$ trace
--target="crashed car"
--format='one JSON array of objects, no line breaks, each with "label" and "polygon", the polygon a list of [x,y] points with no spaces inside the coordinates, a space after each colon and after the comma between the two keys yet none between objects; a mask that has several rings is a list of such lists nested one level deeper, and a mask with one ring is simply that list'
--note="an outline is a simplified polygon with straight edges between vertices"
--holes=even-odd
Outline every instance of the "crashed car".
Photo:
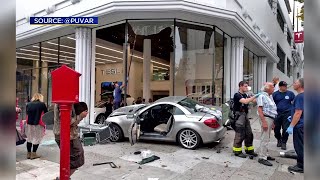
[{"label": "crashed car", "polygon": [[140,139],[143,140],[148,140],[174,142],[179,143],[183,148],[190,149],[196,149],[202,143],[219,142],[224,137],[226,130],[224,126],[225,122],[223,122],[221,110],[216,107],[203,105],[189,98],[182,96],[171,96],[160,99],[149,105],[142,104],[123,107],[115,111],[108,117],[106,121],[111,124],[111,128],[114,135],[113,141],[120,141],[124,138],[129,138],[129,140],[132,145]]}]

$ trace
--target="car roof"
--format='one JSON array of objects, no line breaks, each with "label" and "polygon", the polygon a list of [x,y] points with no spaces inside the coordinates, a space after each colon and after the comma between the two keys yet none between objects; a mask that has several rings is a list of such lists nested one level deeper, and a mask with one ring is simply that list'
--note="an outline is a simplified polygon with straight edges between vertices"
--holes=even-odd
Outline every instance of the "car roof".
[{"label": "car roof", "polygon": [[155,102],[155,103],[162,102],[167,102],[176,103],[176,104],[182,100],[188,97],[184,96],[167,96],[169,97],[165,97],[160,99],[156,101]]}]

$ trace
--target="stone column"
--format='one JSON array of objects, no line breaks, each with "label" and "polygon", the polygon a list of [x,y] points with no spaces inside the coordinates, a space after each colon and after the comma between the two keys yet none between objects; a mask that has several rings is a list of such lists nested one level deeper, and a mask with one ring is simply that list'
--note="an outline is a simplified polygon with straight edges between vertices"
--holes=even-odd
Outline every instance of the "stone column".
[{"label": "stone column", "polygon": [[143,50],[143,97],[146,101],[150,98],[151,94],[150,88],[151,72],[150,73],[151,67],[150,69],[151,63],[151,39],[144,39]]},{"label": "stone column", "polygon": [[[253,73],[254,81],[254,93],[258,92],[260,88],[259,83],[259,72],[258,68],[259,64],[259,59],[255,58],[254,59],[253,63],[254,69],[254,73],[253,71],[254,75]],[[256,57],[255,55],[254,57]]]},{"label": "stone column", "polygon": [[[94,87],[91,87],[91,72],[92,62],[94,66],[94,62],[92,60],[92,44],[91,29],[86,27],[78,27],[75,29],[76,45],[75,67],[76,71],[82,74],[80,77],[79,96],[79,101],[81,101],[86,102],[89,108],[92,109],[91,106],[91,90],[95,91],[94,90]],[[89,117],[87,117],[84,121],[85,124],[89,124]]]},{"label": "stone column", "polygon": [[234,38],[232,38],[231,57],[231,95],[232,97],[234,93],[238,91],[238,83],[243,80],[243,58],[244,42],[244,38],[238,37]]},{"label": "stone column", "polygon": [[276,63],[271,62],[267,62],[266,65],[266,81],[267,81],[271,82],[274,76],[274,72],[273,70],[275,69],[276,65]]},{"label": "stone column", "polygon": [[266,57],[258,57],[258,83],[257,81],[258,85],[258,91],[260,91],[260,90],[263,85],[267,80],[267,76],[266,78],[267,72],[267,66],[266,68],[267,64],[267,60]]},{"label": "stone column", "polygon": [[[41,93],[44,97],[44,103],[47,103],[48,97],[48,67],[47,69],[48,65],[48,62],[42,61],[41,63],[42,67],[41,72]],[[51,104],[47,104],[48,108],[50,105]]]},{"label": "stone column", "polygon": [[230,100],[230,98],[233,98],[233,94],[229,94],[231,93],[230,88],[231,90],[231,81],[230,83],[231,75],[231,42],[231,38],[227,38],[225,41],[224,50],[224,61],[225,59],[224,66],[224,90],[226,93],[226,98],[225,96],[226,101]]},{"label": "stone column", "polygon": [[33,63],[32,76],[36,78],[33,80],[32,81],[32,92],[30,96],[30,100],[34,94],[39,92],[39,66],[40,62],[38,59],[37,61],[33,61]]}]

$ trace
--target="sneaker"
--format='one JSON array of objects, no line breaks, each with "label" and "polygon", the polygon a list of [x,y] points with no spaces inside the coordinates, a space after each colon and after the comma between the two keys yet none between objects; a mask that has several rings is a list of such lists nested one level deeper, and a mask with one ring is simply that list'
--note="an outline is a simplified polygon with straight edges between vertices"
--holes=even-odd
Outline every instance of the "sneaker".
[{"label": "sneaker", "polygon": [[287,148],[286,147],[286,143],[282,143],[281,148],[282,150],[286,150]]},{"label": "sneaker", "polygon": [[272,157],[270,157],[272,156],[267,156],[267,160],[274,161],[276,159]]},{"label": "sneaker", "polygon": [[260,158],[258,161],[259,163],[267,166],[273,166],[268,160],[262,159]]},{"label": "sneaker", "polygon": [[242,153],[235,153],[235,156],[243,158],[246,158],[247,156],[241,152]]},{"label": "sneaker", "polygon": [[299,167],[296,165],[294,166],[290,166],[288,167],[288,171],[289,171],[292,172],[290,171],[301,173],[305,172],[304,171],[304,169]]},{"label": "sneaker", "polygon": [[278,140],[277,147],[281,147],[282,145],[282,141],[280,140]]}]

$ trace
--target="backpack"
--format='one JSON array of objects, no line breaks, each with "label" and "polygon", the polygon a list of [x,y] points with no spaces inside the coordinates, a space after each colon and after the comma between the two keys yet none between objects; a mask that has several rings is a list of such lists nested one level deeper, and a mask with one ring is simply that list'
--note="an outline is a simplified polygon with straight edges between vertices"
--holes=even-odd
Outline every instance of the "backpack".
[{"label": "backpack", "polygon": [[230,106],[229,107],[228,117],[231,121],[236,119],[235,116],[234,106],[234,102],[233,98],[231,99],[226,103]]},{"label": "backpack", "polygon": [[228,117],[230,121],[228,122],[230,122],[229,124],[234,130],[235,128],[235,123],[238,117],[236,117],[234,107],[234,99],[232,98],[228,101],[227,102],[227,103],[229,107]]}]

